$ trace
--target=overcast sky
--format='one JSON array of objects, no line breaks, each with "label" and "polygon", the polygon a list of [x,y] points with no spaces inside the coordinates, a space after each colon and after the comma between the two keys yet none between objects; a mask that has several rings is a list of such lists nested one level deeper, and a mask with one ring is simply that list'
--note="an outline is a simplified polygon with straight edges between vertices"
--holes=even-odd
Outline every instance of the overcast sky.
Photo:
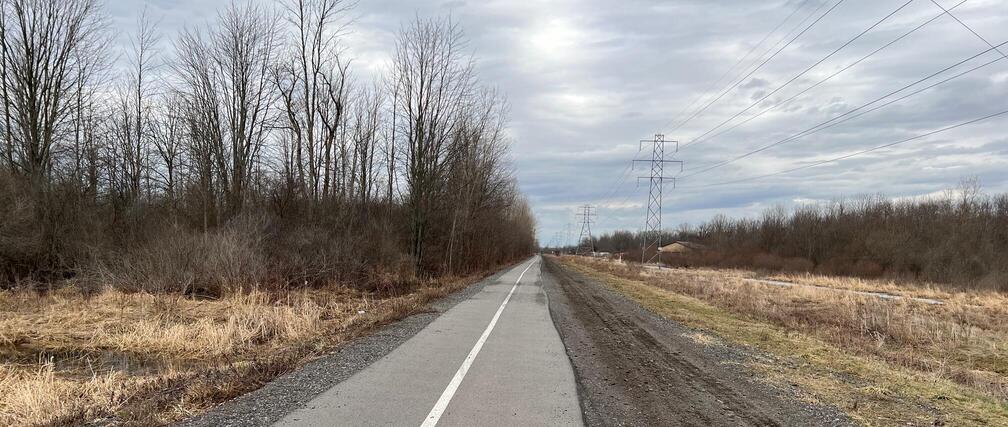
[{"label": "overcast sky", "polygon": [[[769,108],[766,113],[716,137],[689,143],[776,89],[902,5],[906,0],[844,0],[769,62],[678,129],[672,119],[688,117],[732,81],[715,82],[751,50],[752,54],[728,77],[742,77],[812,21],[836,4],[837,0],[779,1],[725,0],[654,1],[636,0],[549,1],[515,0],[453,1],[359,0],[347,46],[360,76],[379,70],[388,59],[399,27],[415,16],[451,15],[464,26],[482,82],[500,87],[510,99],[513,169],[538,218],[540,242],[546,244],[569,223],[576,223],[575,207],[588,203],[599,206],[595,233],[621,228],[636,230],[642,226],[647,195],[646,182],[638,188],[636,177],[645,171],[624,173],[632,158],[647,158],[649,153],[638,153],[638,141],[659,132],[686,145],[674,158],[685,161],[684,175],[788,137],[991,48],[949,15],[943,16],[788,103],[780,103],[943,12],[932,0],[914,0],[880,25],[713,134],[729,128]],[[665,188],[664,226],[671,229],[682,223],[699,223],[717,214],[748,217],[776,204],[791,205],[873,193],[902,197],[939,192],[966,177],[978,177],[987,192],[1008,191],[1008,115],[995,118],[845,160],[761,179],[751,179],[916,136],[1008,109],[1008,59],[1004,59],[834,127],[767,150],[737,162],[678,181],[677,189]],[[125,39],[135,27],[136,15],[147,6],[168,43],[182,27],[206,24],[227,0],[124,0],[107,0],[117,29]],[[1008,40],[1008,3],[1003,0],[967,0],[951,12],[994,46]],[[939,81],[1000,57],[992,50],[894,97]],[[948,9],[962,0],[936,0]],[[753,51],[759,42],[783,21],[779,29]]]}]

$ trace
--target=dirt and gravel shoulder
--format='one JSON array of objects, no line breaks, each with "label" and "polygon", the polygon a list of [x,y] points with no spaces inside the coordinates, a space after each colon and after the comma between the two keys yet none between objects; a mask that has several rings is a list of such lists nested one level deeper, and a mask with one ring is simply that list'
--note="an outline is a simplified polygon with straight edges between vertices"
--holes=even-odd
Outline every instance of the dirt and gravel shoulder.
[{"label": "dirt and gravel shoulder", "polygon": [[744,366],[747,360],[759,356],[750,350],[717,341],[704,333],[663,319],[579,273],[567,270],[547,258],[544,263],[543,285],[549,297],[551,314],[574,367],[586,423],[594,425],[851,425],[849,420],[838,408],[810,404],[799,399],[795,391],[757,380]]},{"label": "dirt and gravel shoulder", "polygon": [[509,269],[504,267],[498,272],[456,292],[431,302],[427,311],[409,316],[385,326],[372,333],[352,340],[338,350],[308,363],[300,369],[277,378],[256,390],[226,402],[203,414],[177,423],[178,426],[188,427],[217,426],[266,426],[272,424],[303,405],[319,394],[350,377],[386,355],[416,334],[444,312],[481,291],[488,284],[492,283]]}]

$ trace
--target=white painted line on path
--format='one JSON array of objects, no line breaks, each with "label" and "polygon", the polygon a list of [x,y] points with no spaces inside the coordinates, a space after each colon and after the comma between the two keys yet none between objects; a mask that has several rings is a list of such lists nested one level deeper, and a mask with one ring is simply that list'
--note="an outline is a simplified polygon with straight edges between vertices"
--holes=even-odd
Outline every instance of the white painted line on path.
[{"label": "white painted line on path", "polygon": [[441,417],[467,373],[475,358],[478,354],[494,328],[505,307],[518,286],[523,276],[532,266],[536,264],[536,260],[533,260],[520,275],[491,320],[489,324],[467,356],[442,394],[423,422],[422,427],[432,427],[436,426]]}]

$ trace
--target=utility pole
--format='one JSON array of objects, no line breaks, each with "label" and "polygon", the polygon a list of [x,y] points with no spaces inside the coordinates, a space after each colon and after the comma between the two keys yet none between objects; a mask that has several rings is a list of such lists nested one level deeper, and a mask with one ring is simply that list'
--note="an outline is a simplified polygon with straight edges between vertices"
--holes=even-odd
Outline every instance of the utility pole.
[{"label": "utility pole", "polygon": [[652,154],[651,159],[635,159],[633,165],[643,161],[650,165],[650,177],[638,177],[638,185],[642,179],[649,180],[650,186],[642,246],[642,262],[646,264],[659,261],[659,250],[662,244],[661,239],[662,228],[661,224],[662,216],[663,184],[667,181],[671,181],[675,186],[675,178],[664,176],[665,165],[669,163],[678,163],[682,172],[683,162],[678,160],[665,160],[665,143],[669,142],[675,145],[674,153],[678,152],[678,141],[666,141],[663,134],[655,134],[653,140],[640,140],[640,147],[641,151],[645,143],[652,145]]},{"label": "utility pole", "polygon": [[590,226],[593,221],[593,218],[597,215],[594,211],[595,207],[588,205],[584,205],[579,208],[581,212],[579,214],[581,217],[581,231],[578,243],[577,255],[583,255],[587,254],[590,255],[594,252],[594,243]]}]

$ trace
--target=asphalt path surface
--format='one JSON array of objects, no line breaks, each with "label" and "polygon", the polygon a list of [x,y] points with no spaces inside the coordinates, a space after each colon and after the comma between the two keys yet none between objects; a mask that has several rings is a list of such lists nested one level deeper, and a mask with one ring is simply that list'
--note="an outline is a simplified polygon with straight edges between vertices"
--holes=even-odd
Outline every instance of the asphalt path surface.
[{"label": "asphalt path surface", "polygon": [[462,426],[485,425],[560,426],[583,425],[574,374],[563,344],[552,322],[540,278],[541,258],[535,257],[498,276],[479,292],[451,308],[389,354],[313,399],[277,422],[278,426],[410,426]]},{"label": "asphalt path surface", "polygon": [[510,425],[519,426],[640,425],[684,426],[701,425],[764,426],[783,425],[850,425],[850,420],[835,408],[807,403],[791,387],[770,385],[745,369],[746,360],[770,357],[731,344],[705,345],[689,338],[699,332],[661,318],[583,275],[564,269],[549,259],[534,257],[432,304],[430,312],[412,316],[352,342],[339,351],[200,416],[183,422],[182,426],[457,426]]}]

